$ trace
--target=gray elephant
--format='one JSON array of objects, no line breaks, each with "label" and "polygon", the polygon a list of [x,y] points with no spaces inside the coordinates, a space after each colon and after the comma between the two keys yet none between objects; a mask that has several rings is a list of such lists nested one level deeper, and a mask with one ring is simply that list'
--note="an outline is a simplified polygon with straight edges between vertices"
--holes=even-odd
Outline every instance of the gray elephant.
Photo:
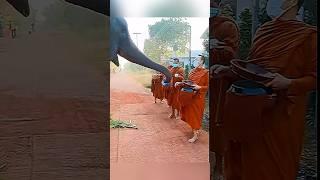
[{"label": "gray elephant", "polygon": [[[65,0],[66,2],[71,3],[78,6],[89,9],[109,17],[110,25],[110,46],[108,56],[107,58],[118,66],[119,66],[117,54],[123,57],[129,61],[143,66],[149,68],[153,69],[162,73],[166,76],[166,81],[170,82],[171,78],[171,74],[167,68],[156,63],[151,60],[140,51],[135,45],[131,39],[129,34],[128,29],[127,23],[124,18],[120,17],[116,17],[110,16],[110,8],[109,4],[107,0]],[[25,17],[29,16],[30,12],[30,8],[29,5],[28,0],[7,0],[11,5]]]}]

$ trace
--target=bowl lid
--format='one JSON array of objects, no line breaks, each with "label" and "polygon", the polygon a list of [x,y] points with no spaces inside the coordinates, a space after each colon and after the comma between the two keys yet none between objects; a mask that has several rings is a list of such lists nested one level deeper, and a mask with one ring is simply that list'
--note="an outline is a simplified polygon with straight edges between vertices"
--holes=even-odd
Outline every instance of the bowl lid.
[{"label": "bowl lid", "polygon": [[233,89],[237,92],[242,94],[253,95],[270,94],[274,93],[273,92],[271,88],[267,87],[260,83],[254,82],[256,81],[246,80],[239,80],[241,81],[237,81],[232,84],[231,87]]},{"label": "bowl lid", "polygon": [[234,73],[246,79],[248,79],[256,81],[265,81],[272,80],[275,76],[273,73],[266,70],[260,66],[257,65],[246,61],[236,59],[231,61],[231,67]]},{"label": "bowl lid", "polygon": [[188,87],[185,87],[180,90],[182,91],[189,92],[193,92],[193,89]]}]

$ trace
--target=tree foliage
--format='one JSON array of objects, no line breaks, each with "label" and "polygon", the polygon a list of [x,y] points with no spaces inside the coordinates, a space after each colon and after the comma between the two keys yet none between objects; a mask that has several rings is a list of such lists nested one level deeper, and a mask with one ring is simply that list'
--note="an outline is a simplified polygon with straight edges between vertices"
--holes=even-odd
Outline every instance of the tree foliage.
[{"label": "tree foliage", "polygon": [[240,21],[239,28],[240,26],[240,54],[240,58],[245,59],[247,56],[251,45],[252,33],[251,34],[252,28],[252,14],[250,10],[251,9],[246,8],[241,13],[239,17]]},{"label": "tree foliage", "polygon": [[305,10],[304,13],[304,22],[308,24],[316,26],[317,25],[317,21],[313,13],[309,10]]},{"label": "tree foliage", "polygon": [[201,38],[202,38],[202,43],[203,49],[205,52],[205,53],[209,54],[209,29],[208,27],[204,33]]},{"label": "tree foliage", "polygon": [[267,4],[267,0],[264,0],[263,3],[261,3],[262,6],[260,7],[258,17],[260,25],[261,25],[267,22],[272,20],[268,15],[266,9]]},{"label": "tree foliage", "polygon": [[187,45],[189,41],[190,33],[190,25],[182,18],[164,18],[160,21],[159,21],[152,25],[149,25],[149,31],[150,39],[146,40],[144,47],[144,51],[146,55],[155,61],[159,62],[163,58],[168,59],[175,51],[178,56],[185,54],[188,49]]},{"label": "tree foliage", "polygon": [[221,15],[228,17],[229,17],[235,20],[236,18],[235,14],[234,13],[230,4],[226,4],[222,6]]}]

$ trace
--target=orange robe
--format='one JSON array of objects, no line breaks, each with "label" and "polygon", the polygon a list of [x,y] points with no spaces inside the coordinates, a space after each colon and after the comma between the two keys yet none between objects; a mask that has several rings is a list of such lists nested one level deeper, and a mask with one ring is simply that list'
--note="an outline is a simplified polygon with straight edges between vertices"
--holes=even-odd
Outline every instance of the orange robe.
[{"label": "orange robe", "polygon": [[[174,86],[176,82],[180,82],[185,78],[181,78],[184,77],[184,69],[182,67],[178,67],[176,68],[171,68],[170,71],[172,75],[171,85],[170,90],[168,96],[168,105],[172,107],[173,109],[180,110],[180,105],[178,99],[179,89],[175,87]],[[174,77],[176,73],[183,77]]]},{"label": "orange robe", "polygon": [[298,21],[292,20],[281,20],[278,19],[265,23],[257,32],[248,59],[254,63],[272,72],[276,72],[294,80],[288,89],[277,93],[278,97],[276,103],[273,107],[268,116],[263,118],[268,122],[264,127],[269,131],[261,133],[261,137],[255,141],[241,142],[229,142],[225,158],[225,170],[226,180],[295,180],[298,172],[300,155],[302,150],[304,131],[304,123],[307,104],[307,92],[316,88],[316,50],[317,32],[315,28]]},{"label": "orange robe", "polygon": [[201,129],[203,115],[205,107],[205,97],[208,89],[209,81],[209,74],[207,69],[203,68],[194,68],[190,73],[188,77],[189,81],[190,80],[202,88],[193,96],[192,100],[187,104],[189,105],[183,106],[181,108],[181,120],[185,121],[186,122],[190,125],[192,129],[197,130]]},{"label": "orange robe", "polygon": [[[168,101],[168,97],[170,92],[170,87],[165,87],[163,88],[164,94],[164,99],[167,99]],[[171,65],[166,68],[170,71],[171,71],[172,66]]]},{"label": "orange robe", "polygon": [[[230,65],[230,61],[236,58],[239,46],[239,29],[235,21],[227,17],[220,16],[209,19],[209,26],[210,31],[209,33],[210,39],[218,39],[218,40],[226,43],[225,48],[223,49],[211,49],[209,53],[210,53],[210,66],[215,64]],[[210,91],[210,151],[222,155],[225,148],[224,137],[222,132],[223,130],[222,116],[223,112],[221,107],[223,107],[225,94],[230,85],[231,84],[229,80],[225,80],[211,79],[209,91]]]},{"label": "orange robe", "polygon": [[153,75],[152,79],[151,88],[151,92],[152,92],[154,97],[157,99],[163,100],[164,98],[164,92],[162,84],[163,76],[162,74],[157,74]]}]

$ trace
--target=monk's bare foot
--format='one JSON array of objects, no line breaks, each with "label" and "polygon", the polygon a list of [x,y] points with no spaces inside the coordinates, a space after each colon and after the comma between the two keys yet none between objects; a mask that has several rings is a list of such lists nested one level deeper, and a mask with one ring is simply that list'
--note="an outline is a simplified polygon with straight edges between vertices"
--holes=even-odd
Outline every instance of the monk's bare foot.
[{"label": "monk's bare foot", "polygon": [[193,137],[187,141],[190,143],[193,143],[198,140],[199,132],[200,131],[195,131]]},{"label": "monk's bare foot", "polygon": [[188,140],[189,143],[193,143],[198,140],[198,136],[193,136],[192,138]]}]

